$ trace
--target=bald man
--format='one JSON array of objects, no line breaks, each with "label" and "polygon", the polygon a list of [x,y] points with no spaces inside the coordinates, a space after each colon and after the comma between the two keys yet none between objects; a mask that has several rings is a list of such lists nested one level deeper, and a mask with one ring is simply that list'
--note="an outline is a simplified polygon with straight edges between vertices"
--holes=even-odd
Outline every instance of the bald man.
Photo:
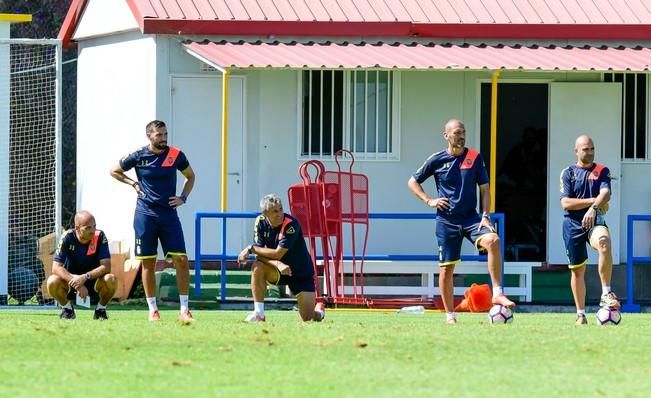
[{"label": "bald man", "polygon": [[[493,303],[511,307],[516,305],[503,294],[502,274],[501,242],[491,223],[488,215],[491,205],[488,174],[483,159],[477,150],[465,147],[465,126],[460,120],[452,119],[445,124],[443,135],[448,144],[447,149],[432,154],[408,181],[408,188],[429,207],[437,210],[436,235],[439,248],[439,286],[446,315],[446,322],[454,325],[457,321],[453,303],[453,275],[456,264],[460,262],[463,239],[467,238],[482,252],[488,252],[488,268],[493,288]],[[437,198],[433,198],[425,192],[421,184],[434,175],[437,191]],[[482,214],[477,213],[477,197],[476,190],[479,185]]]},{"label": "bald man", "polygon": [[82,299],[90,296],[92,301],[99,301],[93,315],[94,320],[107,320],[106,307],[116,291],[117,283],[115,276],[111,272],[111,262],[108,241],[103,231],[96,229],[95,217],[89,211],[79,211],[74,218],[74,228],[65,232],[60,239],[53,258],[52,274],[47,281],[47,288],[49,293],[62,307],[60,319],[75,319],[76,315],[71,301],[78,294]]},{"label": "bald man", "polygon": [[575,151],[577,162],[563,170],[560,177],[561,205],[565,212],[563,223],[563,235],[571,273],[571,287],[577,311],[576,325],[588,324],[585,313],[585,265],[588,259],[586,243],[598,251],[598,270],[602,288],[600,306],[605,307],[620,308],[620,303],[611,288],[612,263],[611,242],[608,228],[604,220],[611,194],[611,180],[609,168],[594,162],[595,147],[592,139],[586,135],[580,135],[575,142]]}]

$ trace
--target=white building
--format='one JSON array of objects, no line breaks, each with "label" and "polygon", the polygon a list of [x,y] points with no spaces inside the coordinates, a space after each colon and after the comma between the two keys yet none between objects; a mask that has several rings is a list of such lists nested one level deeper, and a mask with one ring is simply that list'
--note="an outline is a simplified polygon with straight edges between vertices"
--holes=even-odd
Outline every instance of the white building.
[{"label": "white building", "polygon": [[[562,241],[558,183],[561,169],[576,161],[572,145],[577,136],[586,132],[596,140],[596,161],[609,166],[613,177],[613,195],[607,219],[613,233],[615,262],[626,262],[626,215],[651,213],[651,138],[650,113],[651,13],[638,2],[558,1],[566,6],[552,9],[544,1],[510,2],[508,7],[488,10],[478,1],[449,0],[444,7],[432,1],[371,3],[357,0],[337,0],[326,10],[320,1],[291,0],[256,2],[204,0],[74,0],[59,37],[78,48],[77,207],[91,210],[110,238],[132,240],[133,190],[112,180],[107,170],[132,149],[147,144],[143,126],[153,118],[168,122],[171,145],[179,146],[188,156],[198,179],[188,203],[180,210],[190,257],[194,259],[194,213],[221,210],[221,174],[227,175],[227,211],[256,211],[259,198],[270,191],[286,196],[287,187],[300,181],[297,170],[305,159],[320,159],[333,170],[332,149],[351,149],[356,155],[355,171],[370,176],[370,212],[428,212],[406,187],[407,179],[431,153],[443,149],[442,127],[452,117],[464,120],[469,134],[467,145],[478,148],[490,162],[491,78],[497,78],[496,210],[507,213],[507,256],[557,264],[566,263]],[[432,221],[411,222],[373,221],[368,253],[434,253]],[[221,127],[222,75],[229,70],[228,169],[221,170]],[[230,232],[229,251],[237,250],[250,239],[248,226]],[[208,251],[216,252],[221,238],[216,226],[202,245]],[[529,162],[516,161],[517,146],[529,126],[525,157]],[[639,243],[641,250],[648,250],[648,241]],[[427,187],[434,192],[433,180]]]}]

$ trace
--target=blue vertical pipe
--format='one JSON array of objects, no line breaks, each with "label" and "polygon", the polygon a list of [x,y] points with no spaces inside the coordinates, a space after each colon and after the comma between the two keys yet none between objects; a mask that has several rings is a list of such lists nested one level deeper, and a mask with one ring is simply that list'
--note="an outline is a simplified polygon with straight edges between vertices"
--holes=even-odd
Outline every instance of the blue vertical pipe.
[{"label": "blue vertical pipe", "polygon": [[634,290],[633,263],[632,259],[633,259],[633,219],[630,214],[627,217],[627,278],[627,305],[630,306],[634,304]]},{"label": "blue vertical pipe", "polygon": [[195,261],[194,265],[195,273],[194,277],[195,281],[195,296],[200,298],[201,292],[201,277],[200,272],[202,256],[201,255],[201,238],[200,240],[201,232],[201,222],[202,218],[199,214],[195,214]]},{"label": "blue vertical pipe", "polygon": [[501,274],[502,287],[504,287],[505,281],[504,271],[505,265],[505,241],[504,236],[505,216],[503,213],[499,213],[493,215],[498,222],[499,223],[498,228],[498,235],[500,238],[501,257],[502,261],[501,268]]},{"label": "blue vertical pipe", "polygon": [[227,218],[223,218],[222,221],[222,254],[221,252],[222,257],[220,261],[221,266],[220,281],[220,287],[221,285],[220,294],[220,302],[224,303],[226,299],[226,252],[227,248],[226,244],[227,230]]},{"label": "blue vertical pipe", "polygon": [[634,303],[634,271],[633,266],[634,262],[633,245],[633,230],[635,215],[627,215],[627,261],[626,278],[627,288],[626,286],[627,298],[626,303],[622,309],[626,312],[640,312],[640,306]]}]

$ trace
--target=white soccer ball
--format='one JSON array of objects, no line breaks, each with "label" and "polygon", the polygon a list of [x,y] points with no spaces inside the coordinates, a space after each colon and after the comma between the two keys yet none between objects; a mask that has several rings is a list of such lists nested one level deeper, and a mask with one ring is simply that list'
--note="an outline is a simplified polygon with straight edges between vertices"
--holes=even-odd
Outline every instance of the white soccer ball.
[{"label": "white soccer ball", "polygon": [[616,326],[620,323],[622,318],[621,314],[619,310],[615,308],[605,307],[601,307],[596,314],[596,318],[597,324],[605,326],[610,325]]},{"label": "white soccer ball", "polygon": [[488,313],[488,319],[491,324],[507,324],[512,322],[514,318],[513,313],[511,309],[500,304],[496,304],[491,307]]}]

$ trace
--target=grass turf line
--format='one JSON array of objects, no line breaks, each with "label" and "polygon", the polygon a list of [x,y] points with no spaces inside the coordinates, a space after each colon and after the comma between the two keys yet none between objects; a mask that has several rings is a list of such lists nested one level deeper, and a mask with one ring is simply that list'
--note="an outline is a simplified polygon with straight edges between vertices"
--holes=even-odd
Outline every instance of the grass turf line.
[{"label": "grass turf line", "polygon": [[322,397],[503,396],[647,396],[651,386],[651,336],[648,332],[651,314],[625,314],[619,327],[600,327],[594,323],[594,313],[589,316],[590,326],[574,327],[574,314],[517,314],[513,325],[489,326],[485,314],[460,314],[458,325],[445,325],[444,314],[405,315],[377,312],[367,313],[329,312],[323,324],[298,322],[296,311],[267,311],[267,323],[247,324],[241,321],[247,313],[240,311],[194,311],[197,322],[187,327],[176,322],[177,310],[162,311],[162,322],[147,323],[145,311],[110,311],[110,320],[106,322],[92,321],[92,310],[77,310],[77,320],[69,322],[58,320],[58,311],[0,310],[0,396],[22,397],[45,396],[158,396],[226,397],[253,396],[276,397],[313,396]]}]

